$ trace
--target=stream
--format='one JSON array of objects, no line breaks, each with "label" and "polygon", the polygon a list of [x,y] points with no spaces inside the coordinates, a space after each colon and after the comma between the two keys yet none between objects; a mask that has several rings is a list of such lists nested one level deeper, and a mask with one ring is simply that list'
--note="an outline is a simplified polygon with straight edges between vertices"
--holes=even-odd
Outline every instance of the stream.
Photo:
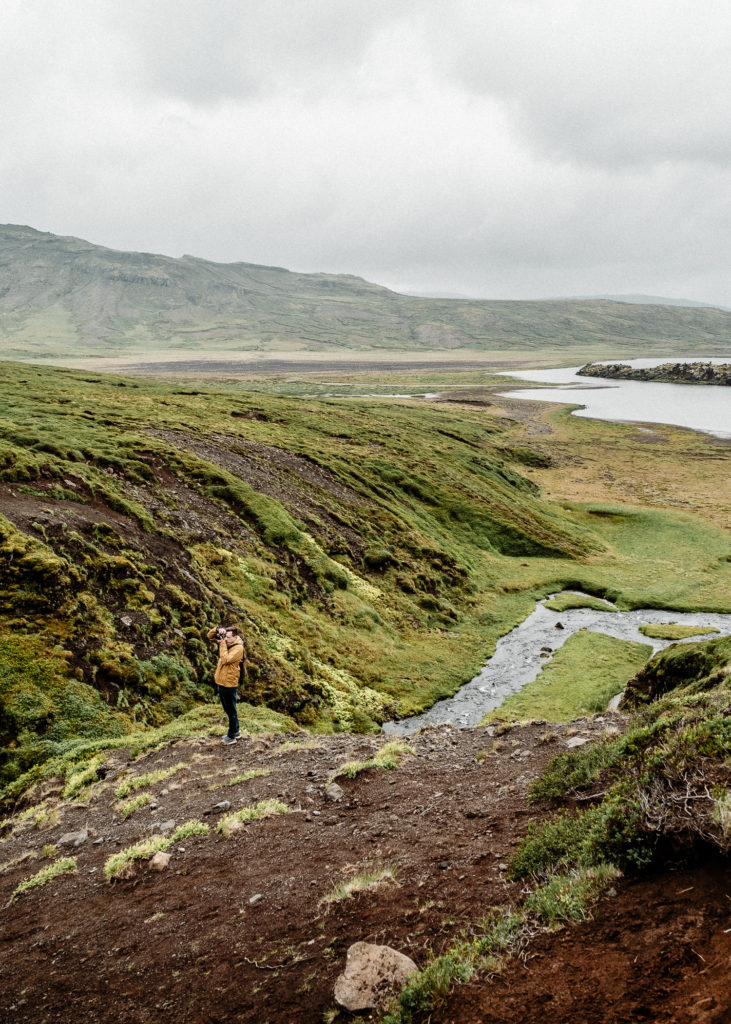
[{"label": "stream", "polygon": [[[653,654],[675,642],[688,642],[731,634],[731,614],[714,613],[678,612],[654,609],[608,612],[585,608],[555,612],[539,603],[531,614],[509,633],[498,640],[495,652],[477,676],[465,684],[451,697],[440,700],[424,713],[404,719],[383,723],[383,731],[391,735],[409,735],[426,725],[436,725],[449,722],[458,727],[472,727],[477,725],[486,713],[500,706],[507,697],[517,692],[536,678],[553,653],[560,648],[569,636],[583,628],[620,639],[651,645]],[[696,636],[684,641],[665,640],[648,637],[638,631],[640,625],[667,623],[713,627],[720,633]]]}]

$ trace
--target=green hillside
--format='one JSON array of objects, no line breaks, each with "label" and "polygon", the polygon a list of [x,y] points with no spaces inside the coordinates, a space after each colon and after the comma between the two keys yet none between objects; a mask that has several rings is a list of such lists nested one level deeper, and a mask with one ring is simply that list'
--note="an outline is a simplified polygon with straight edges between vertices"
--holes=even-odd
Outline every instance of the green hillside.
[{"label": "green hillside", "polygon": [[77,743],[122,735],[142,726],[160,726],[211,698],[212,652],[204,637],[210,624],[236,622],[244,629],[249,665],[246,699],[321,730],[368,730],[393,713],[413,713],[454,690],[480,668],[498,640],[550,592],[577,588],[626,605],[728,610],[730,567],[726,534],[689,516],[618,506],[553,504],[525,474],[525,466],[540,456],[508,443],[510,423],[475,406],[357,400],[344,402],[277,396],[221,384],[179,385],[4,363],[0,380],[0,726],[3,750],[0,775],[6,781]]},{"label": "green hillside", "polygon": [[424,351],[465,349],[475,351],[519,349],[529,352],[556,350],[608,358],[650,353],[715,355],[727,352],[731,333],[731,313],[713,308],[631,304],[605,300],[483,301],[418,298],[399,294],[353,276],[293,273],[285,269],[244,263],[220,264],[188,256],[178,259],[146,253],[122,252],[17,225],[0,225],[0,347],[6,358],[50,358],[148,353],[151,349],[257,351],[336,351],[346,349]]}]

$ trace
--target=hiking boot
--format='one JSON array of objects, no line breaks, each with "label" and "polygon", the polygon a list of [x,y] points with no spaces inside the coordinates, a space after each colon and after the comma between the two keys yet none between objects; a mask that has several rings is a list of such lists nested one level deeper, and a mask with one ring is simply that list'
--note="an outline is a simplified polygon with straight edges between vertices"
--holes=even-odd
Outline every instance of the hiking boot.
[{"label": "hiking boot", "polygon": [[226,735],[222,738],[222,742],[227,745],[231,745],[235,743],[236,741],[236,737],[233,738],[227,735]]},{"label": "hiking boot", "polygon": [[237,740],[243,737],[240,731],[237,731],[233,738],[236,740]]}]

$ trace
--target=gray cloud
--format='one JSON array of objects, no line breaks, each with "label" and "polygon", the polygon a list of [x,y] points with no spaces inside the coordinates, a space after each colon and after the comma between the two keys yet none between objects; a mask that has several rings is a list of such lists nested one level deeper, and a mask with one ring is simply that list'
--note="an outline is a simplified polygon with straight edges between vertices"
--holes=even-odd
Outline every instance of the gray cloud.
[{"label": "gray cloud", "polygon": [[6,219],[118,247],[356,273],[397,288],[503,297],[629,292],[679,295],[730,304],[731,177],[728,130],[731,11],[712,0],[697,8],[684,0],[601,3],[596,0],[456,0],[450,6],[436,0],[300,0],[296,3],[222,0],[126,0],[8,0],[0,23],[0,194]]}]

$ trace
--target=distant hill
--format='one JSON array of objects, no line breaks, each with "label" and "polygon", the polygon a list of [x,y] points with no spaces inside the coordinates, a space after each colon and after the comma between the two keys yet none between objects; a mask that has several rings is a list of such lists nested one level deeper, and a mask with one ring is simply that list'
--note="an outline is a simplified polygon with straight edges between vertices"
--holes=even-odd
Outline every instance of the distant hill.
[{"label": "distant hill", "polygon": [[712,308],[731,311],[731,307],[708,302],[672,297],[668,297],[640,294],[629,294],[611,295],[607,294],[583,297],[581,298],[600,299],[633,304],[680,306],[702,308]]},{"label": "distant hill", "polygon": [[600,348],[605,357],[657,352],[707,355],[724,354],[730,347],[731,313],[712,308],[633,304],[604,300],[489,301],[408,297],[351,275],[293,273],[285,269],[245,263],[220,264],[189,256],[179,258],[109,249],[72,237],[63,237],[16,225],[0,225],[0,353],[7,358],[129,355],[164,349],[258,351],[414,350],[540,350]]}]

